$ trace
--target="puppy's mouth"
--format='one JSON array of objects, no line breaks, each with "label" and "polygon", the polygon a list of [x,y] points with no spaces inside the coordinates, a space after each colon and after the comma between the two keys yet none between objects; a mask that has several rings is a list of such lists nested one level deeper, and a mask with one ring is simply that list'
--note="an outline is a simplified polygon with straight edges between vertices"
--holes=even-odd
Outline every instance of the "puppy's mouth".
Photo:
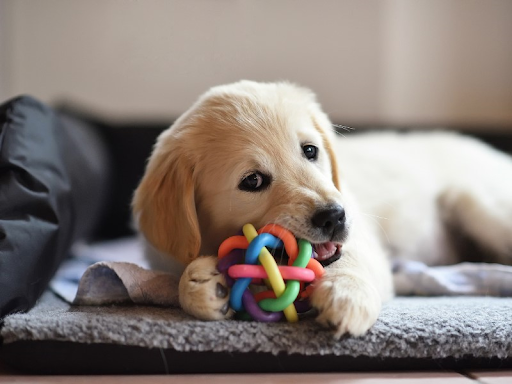
[{"label": "puppy's mouth", "polygon": [[341,257],[342,249],[342,244],[338,243],[330,242],[324,242],[326,243],[313,244],[313,257],[317,259],[324,267],[336,261]]}]

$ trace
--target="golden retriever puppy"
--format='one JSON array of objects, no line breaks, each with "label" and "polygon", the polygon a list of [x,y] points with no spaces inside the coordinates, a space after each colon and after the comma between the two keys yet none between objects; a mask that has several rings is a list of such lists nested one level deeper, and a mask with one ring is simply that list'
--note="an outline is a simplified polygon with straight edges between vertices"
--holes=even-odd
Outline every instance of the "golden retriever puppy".
[{"label": "golden retriever puppy", "polygon": [[289,83],[261,83],[242,81],[234,84],[212,88],[159,137],[133,201],[133,210],[138,227],[148,243],[147,255],[154,268],[167,270],[181,275],[179,287],[180,305],[190,314],[204,320],[228,318],[232,314],[228,307],[228,291],[224,279],[216,270],[216,252],[221,242],[239,231],[244,224],[251,223],[257,228],[274,222],[312,243],[318,259],[326,263],[339,259],[328,266],[325,275],[316,284],[310,301],[318,312],[317,320],[334,331],[337,337],[347,333],[360,336],[371,327],[378,317],[382,303],[393,296],[392,276],[388,257],[416,259],[432,264],[455,262],[457,257],[447,226],[456,226],[506,261],[512,251],[512,163],[509,158],[474,140],[447,133],[402,135],[390,133],[353,135],[349,137],[335,136],[332,125],[311,91]]}]

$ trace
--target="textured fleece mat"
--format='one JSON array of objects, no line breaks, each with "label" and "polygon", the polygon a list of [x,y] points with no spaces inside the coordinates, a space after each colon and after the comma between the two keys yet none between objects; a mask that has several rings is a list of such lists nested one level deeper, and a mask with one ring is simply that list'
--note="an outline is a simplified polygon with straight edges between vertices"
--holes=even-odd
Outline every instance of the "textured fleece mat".
[{"label": "textured fleece mat", "polygon": [[385,305],[378,321],[368,334],[360,338],[346,337],[334,341],[330,333],[316,324],[312,318],[303,319],[299,323],[291,324],[285,322],[268,324],[230,320],[226,321],[206,322],[194,320],[178,309],[134,306],[72,307],[48,291],[33,310],[25,314],[17,314],[7,317],[1,332],[6,350],[12,344],[30,341],[50,341],[108,345],[117,345],[169,350],[180,352],[212,352],[224,354],[264,353],[277,356],[296,354],[308,356],[346,356],[384,359],[389,358],[420,358],[442,359],[447,358],[506,359],[512,356],[512,299],[487,297],[437,297],[433,298],[407,297],[397,298]]}]

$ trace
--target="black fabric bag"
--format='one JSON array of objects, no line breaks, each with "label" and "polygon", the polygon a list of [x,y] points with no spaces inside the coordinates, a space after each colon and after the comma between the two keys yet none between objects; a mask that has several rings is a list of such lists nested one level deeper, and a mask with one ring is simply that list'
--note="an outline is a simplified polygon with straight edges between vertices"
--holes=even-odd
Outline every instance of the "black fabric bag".
[{"label": "black fabric bag", "polygon": [[31,97],[23,96],[11,100],[0,106],[0,319],[10,313],[29,310],[45,289],[61,261],[66,257],[73,242],[90,234],[102,212],[107,194],[109,175],[109,158],[104,144],[96,131],[83,122],[57,113]]}]

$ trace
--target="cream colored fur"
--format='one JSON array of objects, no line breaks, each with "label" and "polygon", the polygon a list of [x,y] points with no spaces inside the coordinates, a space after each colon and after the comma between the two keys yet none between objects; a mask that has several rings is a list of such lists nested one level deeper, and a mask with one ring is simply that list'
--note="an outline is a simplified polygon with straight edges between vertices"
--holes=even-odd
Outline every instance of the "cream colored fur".
[{"label": "cream colored fur", "polygon": [[[338,337],[345,333],[361,336],[376,322],[383,302],[391,298],[393,293],[389,256],[421,260],[433,265],[458,261],[445,224],[458,227],[482,245],[494,251],[500,262],[509,262],[512,251],[512,162],[510,158],[472,139],[449,133],[409,134],[385,133],[335,136],[330,122],[311,91],[288,83],[259,83],[244,81],[238,83],[213,88],[205,94],[158,139],[143,179],[134,196],[133,209],[140,230],[150,244],[148,255],[155,268],[171,270],[182,275],[180,283],[180,302],[185,311],[201,319],[222,319],[232,315],[226,308],[227,297],[214,291],[225,283],[215,269],[214,255],[223,240],[239,231],[243,224],[251,223],[258,227],[273,222],[290,229],[296,236],[318,243],[328,241],[318,237],[311,228],[311,218],[317,208],[335,201],[345,208],[349,235],[344,243],[342,258],[328,267],[325,276],[316,284],[312,299],[313,306],[318,309],[318,321],[333,330]],[[240,191],[238,185],[244,176],[256,170],[272,175],[272,181],[268,189],[258,192]],[[304,158],[301,147],[305,142],[319,147],[319,159],[313,163]]]}]

